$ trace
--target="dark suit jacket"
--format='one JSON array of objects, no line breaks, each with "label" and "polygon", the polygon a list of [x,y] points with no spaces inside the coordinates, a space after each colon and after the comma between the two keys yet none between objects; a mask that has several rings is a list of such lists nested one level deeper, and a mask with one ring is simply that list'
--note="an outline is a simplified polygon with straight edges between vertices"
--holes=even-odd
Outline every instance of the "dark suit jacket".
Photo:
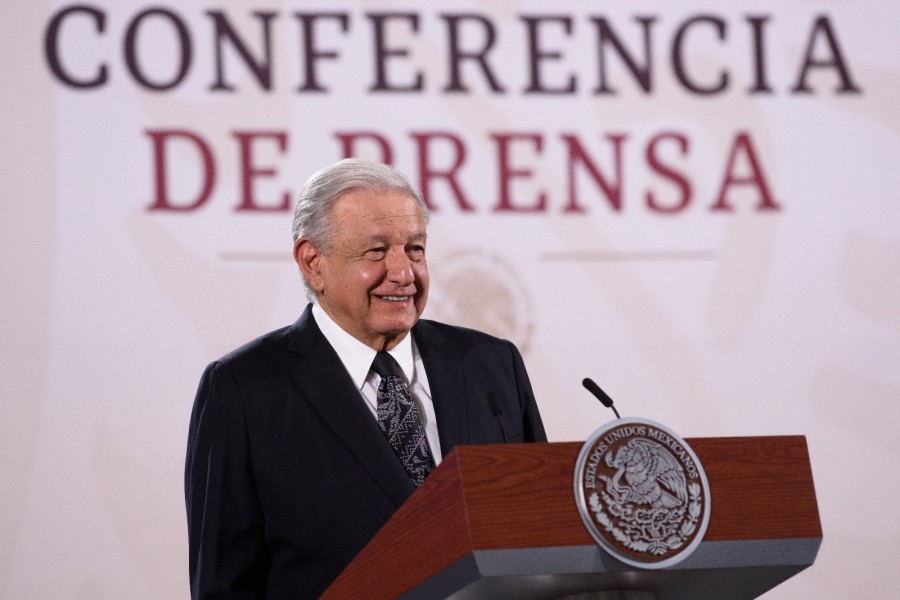
[{"label": "dark suit jacket", "polygon": [[[189,533],[190,577],[193,598],[307,598],[319,596],[415,489],[335,352],[320,331],[308,307],[296,323],[255,340],[209,365],[202,377],[191,417],[185,473],[185,488]],[[503,443],[500,427],[487,402],[487,392],[494,393],[502,409],[503,428],[510,442],[547,440],[522,359],[513,344],[475,331],[421,320],[412,331],[422,357],[433,399],[442,451],[446,455],[458,444]]]}]

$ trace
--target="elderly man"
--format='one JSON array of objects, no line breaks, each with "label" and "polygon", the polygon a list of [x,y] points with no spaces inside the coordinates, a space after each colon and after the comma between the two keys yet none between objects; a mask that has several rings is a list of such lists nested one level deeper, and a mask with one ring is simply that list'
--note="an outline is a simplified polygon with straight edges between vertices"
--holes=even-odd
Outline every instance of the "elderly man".
[{"label": "elderly man", "polygon": [[192,598],[311,598],[320,595],[446,454],[459,444],[545,441],[545,433],[521,356],[512,343],[475,331],[419,319],[426,304],[429,280],[426,258],[427,210],[420,196],[402,175],[386,165],[348,158],[311,176],[296,206],[293,228],[294,254],[312,302],[293,325],[262,336],[209,365],[202,376],[190,423],[185,479]]}]

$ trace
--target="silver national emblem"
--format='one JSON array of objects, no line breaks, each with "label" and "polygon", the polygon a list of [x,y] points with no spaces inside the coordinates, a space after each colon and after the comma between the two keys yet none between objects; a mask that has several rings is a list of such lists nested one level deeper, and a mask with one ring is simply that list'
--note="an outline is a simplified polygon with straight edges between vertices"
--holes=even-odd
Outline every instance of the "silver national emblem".
[{"label": "silver national emblem", "polygon": [[581,449],[576,466],[575,483],[576,502],[583,521],[594,539],[613,556],[626,564],[647,568],[665,568],[683,560],[700,544],[708,526],[710,514],[710,498],[708,481],[699,460],[687,443],[673,432],[658,423],[641,419],[616,420],[597,430]]}]

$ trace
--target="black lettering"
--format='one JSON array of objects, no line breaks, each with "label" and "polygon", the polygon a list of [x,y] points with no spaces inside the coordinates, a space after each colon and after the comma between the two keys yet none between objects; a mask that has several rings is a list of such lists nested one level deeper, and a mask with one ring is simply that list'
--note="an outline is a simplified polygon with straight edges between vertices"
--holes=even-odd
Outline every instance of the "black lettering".
[{"label": "black lettering", "polygon": [[[853,82],[842,53],[836,36],[827,17],[823,15],[816,19],[805,51],[804,60],[796,85],[792,88],[792,92],[802,94],[811,94],[812,90],[805,79],[812,68],[828,68],[835,69],[840,79],[840,85],[835,89],[835,93],[846,94],[859,94],[862,90]],[[815,59],[813,55],[817,38],[822,36],[830,52],[830,58]]]},{"label": "black lettering", "polygon": [[263,60],[255,60],[244,42],[232,26],[222,11],[210,10],[205,12],[213,19],[215,35],[215,50],[216,80],[208,89],[212,90],[235,91],[234,85],[225,82],[224,71],[224,42],[226,38],[252,73],[262,88],[268,91],[272,86],[271,62],[272,53],[271,49],[270,22],[278,13],[254,11],[252,15],[261,21],[262,43],[264,56]]},{"label": "black lettering", "polygon": [[[125,39],[125,53],[126,63],[133,78],[144,87],[156,91],[163,91],[171,89],[179,85],[186,75],[191,64],[192,48],[190,36],[187,28],[183,21],[174,13],[168,10],[160,8],[151,8],[141,12],[132,20],[127,29]],[[154,82],[147,78],[140,67],[136,51],[137,39],[139,28],[146,18],[155,16],[163,17],[173,25],[178,36],[179,44],[179,50],[177,54],[180,60],[177,71],[168,82]]]},{"label": "black lettering", "polygon": [[539,25],[544,22],[556,22],[562,24],[565,35],[570,36],[572,31],[572,23],[571,18],[564,16],[545,15],[537,17],[522,16],[521,18],[527,25],[527,43],[528,61],[530,68],[530,84],[524,89],[525,93],[564,94],[573,94],[576,89],[576,79],[574,75],[569,76],[567,84],[562,87],[548,87],[541,81],[540,64],[547,59],[559,60],[564,56],[558,51],[546,51],[541,48],[539,37]]},{"label": "black lettering", "polygon": [[686,88],[699,95],[710,95],[720,93],[727,88],[729,80],[729,73],[723,69],[720,74],[718,82],[705,87],[692,81],[687,72],[684,62],[684,39],[689,29],[698,24],[705,23],[713,26],[719,40],[724,40],[726,36],[726,23],[720,18],[708,15],[701,15],[690,19],[680,26],[675,36],[672,47],[672,63],[675,74],[680,83]]},{"label": "black lettering", "polygon": [[419,91],[423,90],[424,77],[421,71],[416,72],[412,83],[405,85],[389,84],[387,80],[387,59],[393,57],[407,57],[410,53],[408,49],[387,48],[386,43],[386,25],[389,20],[398,19],[407,20],[410,24],[413,32],[418,33],[419,29],[419,15],[415,13],[387,13],[381,14],[367,13],[367,17],[372,21],[375,47],[374,52],[376,63],[376,82],[370,87],[368,91],[391,92],[402,92]]},{"label": "black lettering", "polygon": [[632,54],[627,51],[624,45],[605,18],[591,17],[597,28],[598,44],[599,86],[594,90],[595,94],[617,95],[618,91],[609,85],[606,77],[607,69],[605,49],[610,43],[642,90],[648,93],[652,92],[652,50],[651,25],[655,22],[655,17],[634,17],[636,21],[642,26],[643,40],[643,60],[640,66]]},{"label": "black lettering", "polygon": [[294,13],[295,18],[299,19],[302,31],[304,64],[303,66],[304,80],[297,89],[298,92],[325,92],[330,91],[320,84],[317,77],[316,64],[321,59],[335,59],[339,56],[336,50],[319,50],[315,42],[314,29],[315,22],[320,19],[332,19],[338,21],[342,32],[348,32],[349,20],[347,13]]},{"label": "black lettering", "polygon": [[[497,80],[487,62],[486,57],[496,41],[496,33],[494,25],[487,19],[479,15],[471,14],[441,14],[447,25],[448,35],[448,52],[450,80],[443,92],[461,92],[468,93],[469,89],[462,83],[460,64],[462,60],[472,60],[479,65],[492,91],[496,93],[506,93],[504,89]],[[480,49],[464,51],[460,47],[460,36],[461,24],[464,20],[481,24],[484,32],[484,42]]]},{"label": "black lettering", "polygon": [[764,16],[762,17],[748,17],[746,19],[751,26],[753,46],[753,61],[754,85],[747,91],[751,94],[768,94],[773,92],[766,79],[766,61],[764,39],[764,27],[769,18]]},{"label": "black lettering", "polygon": [[79,13],[83,13],[92,18],[98,33],[105,33],[105,13],[95,8],[85,5],[73,5],[57,13],[49,22],[44,41],[45,55],[50,69],[59,81],[71,87],[82,89],[100,87],[108,81],[108,69],[106,64],[100,64],[92,78],[77,78],[66,71],[60,58],[59,45],[59,34],[64,20],[70,16]]}]

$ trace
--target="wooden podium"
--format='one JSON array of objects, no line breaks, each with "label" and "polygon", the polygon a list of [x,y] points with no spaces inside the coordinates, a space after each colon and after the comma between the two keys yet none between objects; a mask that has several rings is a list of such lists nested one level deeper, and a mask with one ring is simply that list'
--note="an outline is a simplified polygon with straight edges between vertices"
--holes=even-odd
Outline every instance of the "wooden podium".
[{"label": "wooden podium", "polygon": [[412,599],[465,599],[638,598],[662,600],[738,600],[755,598],[814,563],[821,542],[822,534],[805,436],[687,439],[707,473],[711,496],[711,518],[703,542],[687,559],[667,569],[643,569],[629,566],[611,557],[595,543],[581,520],[574,499],[574,467],[582,443],[561,443],[465,446],[456,447],[327,590],[323,598]]}]

